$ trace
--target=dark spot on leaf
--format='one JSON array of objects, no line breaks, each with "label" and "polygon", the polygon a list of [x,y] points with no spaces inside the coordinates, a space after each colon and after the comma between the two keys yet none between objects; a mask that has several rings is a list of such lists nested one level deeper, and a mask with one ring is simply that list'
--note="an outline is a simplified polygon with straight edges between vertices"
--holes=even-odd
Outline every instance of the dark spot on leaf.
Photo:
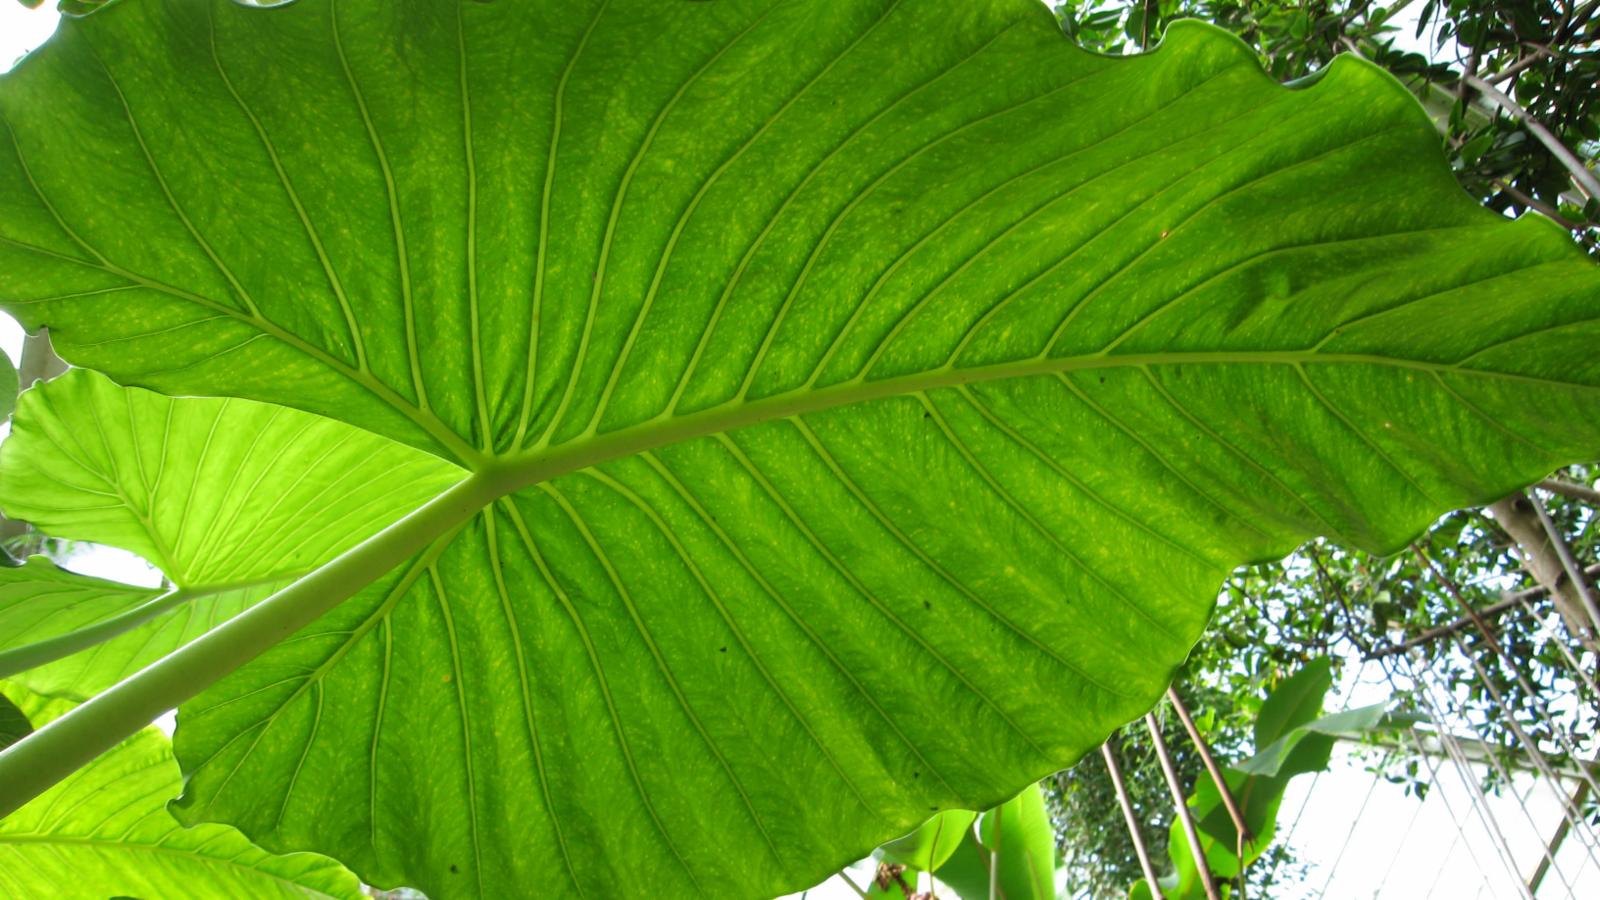
[{"label": "dark spot on leaf", "polygon": [[916,778],[920,778],[920,772],[914,771],[913,773],[913,777]]},{"label": "dark spot on leaf", "polygon": [[924,609],[931,610],[931,602],[924,599],[923,604]]},{"label": "dark spot on leaf", "polygon": [[1106,377],[1102,375],[1103,376],[1099,376],[1099,383],[1104,384],[1106,381]]},{"label": "dark spot on leaf", "polygon": [[728,648],[725,646],[723,646],[719,648],[719,652],[726,653]]},{"label": "dark spot on leaf", "polygon": [[453,874],[459,874],[459,869],[457,865],[451,864],[449,867],[450,872]]}]

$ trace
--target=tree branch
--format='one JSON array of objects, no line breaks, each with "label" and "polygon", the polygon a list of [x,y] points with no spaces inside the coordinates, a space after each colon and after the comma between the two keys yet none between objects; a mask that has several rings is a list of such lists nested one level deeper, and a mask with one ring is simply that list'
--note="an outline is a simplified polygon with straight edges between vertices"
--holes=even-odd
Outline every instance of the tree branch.
[{"label": "tree branch", "polygon": [[1147,713],[1144,718],[1155,747],[1167,785],[1176,805],[1177,814],[1188,842],[1201,881],[1208,900],[1221,900],[1210,868],[1205,850],[1201,845],[1195,821],[1186,800],[1183,788],[1157,721],[1153,713]]},{"label": "tree branch", "polygon": [[1528,882],[1529,891],[1536,894],[1554,859],[1568,835],[1574,818],[1582,814],[1582,805],[1587,798],[1589,791],[1589,783],[1581,780],[1568,799],[1567,813],[1563,817],[1546,846],[1546,850],[1535,871]]},{"label": "tree branch", "polygon": [[1129,832],[1135,851],[1153,900],[1164,900],[1149,854],[1138,826],[1138,821],[1125,785],[1120,768],[1108,741],[1101,746],[1102,755]]},{"label": "tree branch", "polygon": [[1584,485],[1557,479],[1546,479],[1536,484],[1537,488],[1595,505],[1600,505],[1600,490]]},{"label": "tree branch", "polygon": [[1591,639],[1600,631],[1600,606],[1582,568],[1577,561],[1566,540],[1552,520],[1537,494],[1529,494],[1528,499],[1549,539],[1550,543],[1578,596],[1589,621]]},{"label": "tree branch", "polygon": [[1495,179],[1493,183],[1503,192],[1508,195],[1516,202],[1545,216],[1568,230],[1581,233],[1591,227],[1587,224],[1575,222],[1561,215],[1557,209],[1532,197],[1516,188],[1508,182],[1502,179]]},{"label": "tree branch", "polygon": [[[1471,616],[1464,616],[1444,625],[1429,629],[1401,643],[1388,646],[1366,653],[1363,660],[1373,660],[1392,655],[1397,655],[1473,626],[1475,622]],[[1475,609],[1477,615],[1487,620],[1547,593],[1549,589],[1542,584],[1529,589],[1501,594],[1502,598],[1494,603]],[[1587,577],[1600,577],[1600,562],[1585,569]]]},{"label": "tree branch", "polygon": [[1498,84],[1512,78],[1530,66],[1552,55],[1549,50],[1541,45],[1531,44],[1526,42],[1522,45],[1531,48],[1534,52],[1523,57],[1505,69],[1484,80],[1492,84]]},{"label": "tree branch", "polygon": [[1548,533],[1544,529],[1531,498],[1524,492],[1518,492],[1493,504],[1488,508],[1499,527],[1516,542],[1524,566],[1537,582],[1549,592],[1568,629],[1589,649],[1600,649],[1593,626],[1581,597]]}]

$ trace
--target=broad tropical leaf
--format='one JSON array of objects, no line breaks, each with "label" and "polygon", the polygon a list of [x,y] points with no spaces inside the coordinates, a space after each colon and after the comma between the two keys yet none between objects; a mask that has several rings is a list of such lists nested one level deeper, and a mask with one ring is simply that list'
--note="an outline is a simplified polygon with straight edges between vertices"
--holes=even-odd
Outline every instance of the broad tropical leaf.
[{"label": "broad tropical leaf", "polygon": [[[921,857],[896,857],[884,852],[884,859],[908,863],[932,872],[945,887],[964,900],[987,900],[992,896],[1006,900],[1041,900],[1055,896],[1055,837],[1039,785],[1035,784],[996,807],[981,814],[975,827],[971,826],[973,812],[950,811],[930,819],[922,828],[896,843],[903,845],[921,837],[924,848]],[[902,900],[907,893],[895,886],[881,895]],[[938,855],[927,852],[927,847],[938,847]],[[964,820],[969,827],[953,828]],[[881,849],[888,852],[892,844]]]},{"label": "broad tropical leaf", "polygon": [[[118,386],[86,370],[73,370],[26,393],[13,433],[0,450],[0,509],[57,537],[103,543],[135,552],[161,569],[175,588],[164,594],[72,575],[39,558],[17,569],[0,569],[0,673],[42,693],[81,700],[155,660],[387,525],[459,478],[460,471],[438,459],[355,428],[291,409],[250,401],[167,397]],[[19,673],[20,664],[51,645],[97,631],[119,636],[57,663]]]},{"label": "broad tropical leaf", "polygon": [[1385,704],[1378,704],[1322,715],[1322,703],[1332,684],[1331,664],[1325,657],[1311,661],[1279,685],[1264,702],[1255,725],[1254,743],[1256,754],[1235,766],[1240,772],[1264,776],[1289,776],[1324,769],[1330,758],[1335,737],[1359,735],[1370,732],[1387,721]]},{"label": "broad tropical leaf", "polygon": [[[234,829],[218,825],[183,828],[163,807],[181,789],[181,777],[165,736],[153,728],[143,731],[0,823],[0,894],[18,900],[100,900],[111,896],[206,900],[223,897],[276,898],[362,898],[359,880],[334,860],[308,853],[274,856],[254,846]],[[0,707],[14,707],[39,727],[69,709],[69,703],[47,700],[10,685],[3,685]]]},{"label": "broad tropical leaf", "polygon": [[1015,797],[984,814],[976,829],[978,839],[989,856],[990,864],[1000,866],[995,878],[999,896],[1007,900],[1051,900],[1055,895],[1055,837],[1039,786],[1031,784]]},{"label": "broad tropical leaf", "polygon": [[1254,723],[1253,738],[1254,745],[1259,751],[1263,751],[1314,721],[1321,715],[1323,702],[1333,683],[1332,665],[1330,659],[1319,657],[1308,662],[1276,685],[1263,701]]},{"label": "broad tropical leaf", "polygon": [[376,884],[413,883],[434,896],[638,892],[749,895],[802,886],[943,808],[988,808],[1083,753],[1155,699],[1201,629],[1223,573],[1322,532],[1372,549],[1396,548],[1442,510],[1495,496],[1600,450],[1600,274],[1551,226],[1499,221],[1453,186],[1425,115],[1385,74],[1344,59],[1307,91],[1271,84],[1242,45],[1210,29],[1182,24],[1147,58],[1100,59],[1070,47],[1034,0],[501,0],[497,3],[308,1],[265,11],[203,0],[126,0],[74,24],[0,84],[0,262],[4,298],[30,325],[49,324],[65,356],[131,385],[287,403],[435,452],[513,491],[464,528],[182,710],[176,748],[189,774],[181,815],[231,821],[268,846],[329,851]]}]

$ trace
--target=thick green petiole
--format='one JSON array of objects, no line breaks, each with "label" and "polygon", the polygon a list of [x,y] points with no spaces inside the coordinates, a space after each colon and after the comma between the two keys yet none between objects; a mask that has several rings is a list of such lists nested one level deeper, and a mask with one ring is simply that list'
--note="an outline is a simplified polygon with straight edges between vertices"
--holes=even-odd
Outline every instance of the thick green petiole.
[{"label": "thick green petiole", "polygon": [[504,492],[491,474],[475,473],[388,528],[201,637],[161,659],[0,752],[0,819],[10,814],[88,762],[286,638],[462,524]]}]

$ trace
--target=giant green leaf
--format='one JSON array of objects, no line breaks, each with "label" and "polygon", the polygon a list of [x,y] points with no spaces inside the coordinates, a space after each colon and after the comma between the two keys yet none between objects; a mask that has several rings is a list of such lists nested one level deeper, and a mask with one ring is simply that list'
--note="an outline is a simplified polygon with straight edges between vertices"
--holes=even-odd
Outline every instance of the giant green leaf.
[{"label": "giant green leaf", "polygon": [[1306,91],[1274,86],[1232,38],[1181,24],[1154,55],[1106,60],[1072,49],[1033,0],[501,0],[494,2],[308,0],[268,11],[203,0],[126,0],[73,24],[0,84],[0,293],[30,326],[48,324],[67,358],[165,393],[226,395],[294,405],[433,451],[514,491],[462,529],[183,709],[176,746],[190,776],[180,814],[235,822],[267,846],[333,852],[375,884],[413,883],[434,896],[637,892],[747,895],[804,885],[943,808],[987,808],[1077,756],[1150,705],[1201,629],[1223,573],[1321,532],[1373,549],[1394,549],[1443,509],[1488,499],[1600,450],[1600,274],[1547,222],[1504,223],[1458,191],[1416,103],[1377,69],[1344,59]]},{"label": "giant green leaf", "polygon": [[[0,674],[46,694],[83,699],[158,658],[382,528],[460,477],[453,465],[364,431],[303,412],[252,401],[167,397],[119,386],[87,370],[74,370],[30,390],[22,400],[15,428],[0,452],[0,509],[54,536],[115,546],[138,554],[162,570],[175,587],[165,594],[73,575],[37,558],[21,568],[0,569]],[[112,638],[59,662],[19,674],[18,666],[93,633]]]},{"label": "giant green leaf", "polygon": [[[333,860],[307,853],[273,856],[252,844],[232,828],[214,824],[185,829],[163,808],[181,787],[181,777],[165,735],[150,727],[0,822],[0,893],[15,900],[105,900],[108,896],[205,900],[222,897],[275,898],[362,898],[359,880]],[[15,707],[40,727],[71,706],[5,685],[0,708]]]}]

